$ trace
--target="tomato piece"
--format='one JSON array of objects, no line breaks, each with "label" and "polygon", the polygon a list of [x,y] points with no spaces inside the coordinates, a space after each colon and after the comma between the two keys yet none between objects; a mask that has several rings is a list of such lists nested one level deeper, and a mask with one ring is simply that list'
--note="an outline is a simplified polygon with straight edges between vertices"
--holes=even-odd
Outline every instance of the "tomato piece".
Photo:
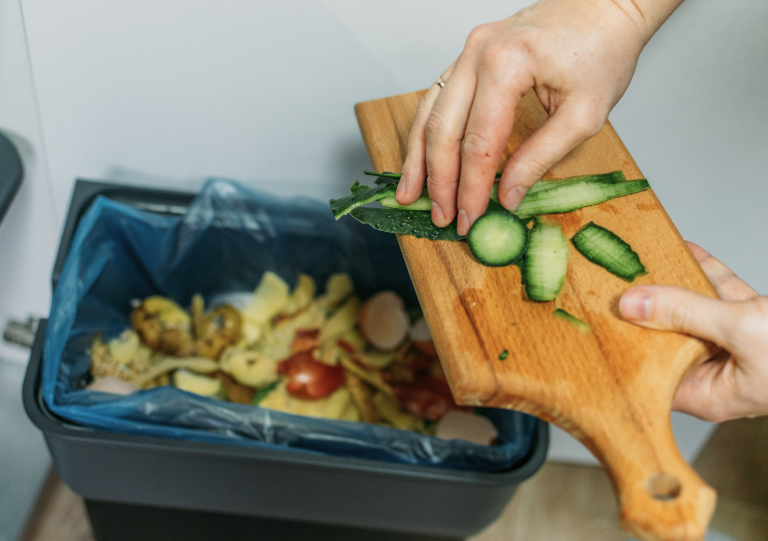
[{"label": "tomato piece", "polygon": [[305,351],[310,351],[318,348],[320,344],[318,339],[320,334],[320,329],[297,329],[294,339],[291,345],[291,353],[293,354]]},{"label": "tomato piece", "polygon": [[298,398],[306,400],[316,400],[324,398],[333,393],[344,382],[344,370],[340,365],[332,366],[315,360],[310,351],[298,352],[291,357],[279,362],[277,369],[279,374],[285,375],[289,377],[286,389],[288,393]]},{"label": "tomato piece", "polygon": [[434,421],[440,420],[448,411],[459,408],[454,401],[447,382],[443,380],[430,375],[420,375],[415,378],[414,383],[395,386],[394,390],[403,408],[418,417]]}]

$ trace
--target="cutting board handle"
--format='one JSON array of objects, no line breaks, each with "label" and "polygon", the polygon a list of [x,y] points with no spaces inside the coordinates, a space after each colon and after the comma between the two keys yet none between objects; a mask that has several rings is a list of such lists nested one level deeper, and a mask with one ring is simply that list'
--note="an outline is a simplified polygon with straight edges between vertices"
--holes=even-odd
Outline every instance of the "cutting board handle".
[{"label": "cutting board handle", "polygon": [[683,459],[675,444],[670,421],[657,426],[650,438],[633,429],[633,423],[615,424],[610,442],[603,442],[604,460],[617,488],[622,527],[644,541],[702,541],[716,505],[716,494]]}]

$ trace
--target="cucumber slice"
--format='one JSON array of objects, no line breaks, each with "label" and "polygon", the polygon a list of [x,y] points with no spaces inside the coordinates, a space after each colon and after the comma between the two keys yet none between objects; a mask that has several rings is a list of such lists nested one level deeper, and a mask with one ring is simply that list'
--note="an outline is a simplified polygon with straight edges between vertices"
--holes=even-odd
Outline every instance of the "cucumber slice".
[{"label": "cucumber slice", "polygon": [[395,197],[388,197],[384,198],[379,201],[382,205],[388,208],[403,210],[431,211],[431,201],[428,196],[422,196],[414,202],[408,205],[401,205],[396,201]]},{"label": "cucumber slice", "polygon": [[[610,184],[615,184],[627,181],[626,177],[622,171],[618,170],[606,174],[584,175],[554,180],[539,180],[531,186],[525,196],[531,195],[554,188],[561,188],[584,181],[591,183]],[[491,195],[492,200],[498,201],[498,193],[499,185],[495,183],[492,188]]]},{"label": "cucumber slice", "polygon": [[387,184],[391,183],[396,182],[400,179],[402,175],[394,173],[388,172],[377,173],[369,171],[364,171],[364,174],[368,176],[374,176],[379,177],[373,182],[378,185],[383,184]]},{"label": "cucumber slice", "polygon": [[352,189],[353,193],[343,198],[330,200],[330,205],[334,215],[337,220],[354,209],[363,205],[389,197],[394,197],[397,189],[397,183],[383,184],[373,187],[365,187],[356,182]]},{"label": "cucumber slice", "polygon": [[420,197],[414,202],[408,205],[400,205],[394,196],[388,196],[379,200],[379,203],[388,208],[391,208],[405,210],[410,210],[431,211],[431,203],[426,186],[425,186]]},{"label": "cucumber slice", "polygon": [[464,240],[465,237],[458,235],[456,228],[456,220],[444,228],[438,228],[432,222],[430,212],[409,210],[403,210],[383,208],[356,208],[349,214],[359,221],[381,231],[398,234],[410,235],[431,240],[440,240],[455,241]]},{"label": "cucumber slice", "polygon": [[[402,175],[401,173],[396,173],[386,172],[378,173],[370,171],[364,171],[364,174],[368,176],[376,176],[378,177],[375,183],[378,184],[392,182],[400,179]],[[497,172],[495,175],[496,180],[500,178],[502,174],[501,172]]]},{"label": "cucumber slice", "polygon": [[[632,181],[615,181],[618,176],[608,178],[604,175],[600,179],[596,176],[576,177],[559,181],[540,181],[531,188],[517,209],[514,213],[522,219],[536,215],[564,213],[573,211],[588,206],[596,205],[615,198],[643,191],[649,188],[648,180],[643,179]],[[498,202],[498,185],[494,185],[491,194],[492,199]],[[543,185],[542,182],[553,183]],[[537,184],[542,187],[536,189]]]},{"label": "cucumber slice", "polygon": [[528,298],[535,301],[549,301],[554,299],[559,293],[564,285],[569,255],[569,246],[559,223],[537,219],[529,234],[528,248],[525,254],[525,288]]},{"label": "cucumber slice", "polygon": [[570,314],[566,311],[558,308],[551,314],[555,317],[562,320],[567,322],[572,325],[578,330],[585,333],[591,331],[592,329],[591,325],[586,322],[575,317]]},{"label": "cucumber slice", "polygon": [[583,180],[573,183],[564,184],[534,193],[529,198],[527,194],[515,212],[520,218],[544,214],[567,213],[585,207],[599,204],[612,199],[646,190],[650,187],[646,179],[612,184],[587,180]]},{"label": "cucumber slice", "polygon": [[467,236],[467,241],[470,249],[477,260],[485,266],[496,267],[509,265],[518,259],[524,252],[527,245],[528,230],[518,218],[509,212],[486,212],[472,225]]},{"label": "cucumber slice", "polygon": [[529,189],[526,195],[535,193],[553,188],[565,186],[567,184],[574,184],[583,181],[608,184],[613,184],[626,181],[626,177],[622,171],[619,170],[604,174],[575,176],[563,179],[551,180],[539,180]]},{"label": "cucumber slice", "polygon": [[631,246],[617,235],[609,230],[590,222],[581,228],[571,241],[579,252],[592,262],[604,268],[613,274],[630,283],[639,276],[648,274],[638,255]]}]

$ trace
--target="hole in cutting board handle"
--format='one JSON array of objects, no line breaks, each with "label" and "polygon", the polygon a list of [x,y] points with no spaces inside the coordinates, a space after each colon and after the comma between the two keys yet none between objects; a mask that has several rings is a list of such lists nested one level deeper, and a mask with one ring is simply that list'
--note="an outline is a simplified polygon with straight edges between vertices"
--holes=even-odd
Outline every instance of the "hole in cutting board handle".
[{"label": "hole in cutting board handle", "polygon": [[670,501],[675,499],[680,495],[682,487],[678,479],[674,476],[665,472],[659,472],[648,477],[646,481],[646,491],[655,499],[661,501]]}]

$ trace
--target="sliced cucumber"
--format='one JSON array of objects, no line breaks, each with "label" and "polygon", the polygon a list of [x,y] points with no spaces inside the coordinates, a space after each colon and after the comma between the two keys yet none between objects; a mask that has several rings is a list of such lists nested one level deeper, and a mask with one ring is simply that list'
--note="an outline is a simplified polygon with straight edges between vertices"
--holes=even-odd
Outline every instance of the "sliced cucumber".
[{"label": "sliced cucumber", "polygon": [[[378,173],[370,171],[364,171],[364,174],[368,176],[376,176],[378,177],[375,183],[378,184],[390,182],[398,180],[402,177],[402,173],[396,173],[386,172]],[[500,178],[502,174],[501,172],[497,172],[495,175],[496,180]]]},{"label": "sliced cucumber", "polygon": [[400,205],[394,196],[390,196],[380,199],[379,203],[386,207],[391,208],[405,210],[414,210],[427,211],[431,210],[431,200],[429,197],[427,188],[425,186],[420,197],[412,203],[408,205]]},{"label": "sliced cucumber", "polygon": [[337,220],[354,209],[363,205],[389,197],[394,197],[397,187],[397,183],[383,184],[373,187],[365,187],[360,185],[355,180],[356,184],[352,186],[353,193],[340,199],[330,200],[330,205],[334,216]]},{"label": "sliced cucumber", "polygon": [[[606,178],[605,174],[599,178],[595,176],[578,177],[556,181],[540,181],[531,188],[517,209],[514,213],[521,219],[536,215],[563,213],[570,212],[588,206],[596,205],[618,197],[643,191],[649,188],[647,180],[643,179],[632,181],[617,181],[618,175]],[[498,202],[498,185],[493,186],[490,198]]]},{"label": "sliced cucumber", "polygon": [[400,174],[388,172],[377,173],[370,171],[364,171],[364,174],[368,176],[374,176],[378,177],[374,182],[378,185],[383,184],[387,184],[391,183],[396,182],[400,179],[402,175]]},{"label": "sliced cucumber", "polygon": [[426,197],[422,196],[414,202],[408,205],[401,205],[396,201],[395,197],[387,197],[378,201],[384,206],[388,208],[403,210],[431,211],[431,201],[428,196]]},{"label": "sliced cucumber", "polygon": [[528,248],[525,254],[525,287],[528,298],[535,301],[549,301],[554,299],[559,293],[564,285],[569,255],[569,247],[559,222],[537,219],[529,233]]},{"label": "sliced cucumber", "polygon": [[[609,173],[590,175],[584,175],[553,180],[540,180],[534,183],[527,191],[526,196],[531,196],[534,194],[554,188],[561,188],[585,181],[589,183],[604,184],[615,184],[626,181],[626,177],[622,171],[618,170]],[[491,199],[498,202],[498,196],[499,184],[494,184],[491,191]]]},{"label": "sliced cucumber", "polygon": [[581,320],[570,314],[566,311],[558,308],[551,314],[555,317],[562,320],[567,322],[572,325],[581,332],[588,332],[592,330],[591,325],[586,322]]},{"label": "sliced cucumber", "polygon": [[528,190],[527,194],[533,194],[553,188],[562,187],[568,184],[575,184],[582,181],[586,181],[596,183],[613,184],[626,181],[626,177],[622,171],[618,170],[606,174],[586,175],[571,177],[563,179],[551,180],[539,180]]},{"label": "sliced cucumber", "polygon": [[493,267],[506,266],[516,261],[525,251],[527,244],[528,230],[518,218],[509,212],[486,212],[472,225],[467,236],[467,242],[475,258],[483,265]]},{"label": "sliced cucumber", "polygon": [[432,222],[430,212],[410,210],[403,210],[384,208],[355,208],[350,215],[359,221],[381,231],[397,234],[410,235],[431,240],[437,240],[458,241],[466,238],[457,234],[456,220],[444,228],[438,228]]},{"label": "sliced cucumber", "polygon": [[585,207],[599,204],[615,198],[636,193],[650,188],[646,179],[624,182],[613,184],[583,180],[570,184],[565,184],[540,191],[525,197],[515,212],[520,218],[544,214],[567,213]]},{"label": "sliced cucumber", "polygon": [[572,239],[573,244],[579,252],[592,262],[606,269],[611,273],[628,282],[632,282],[636,277],[648,274],[638,255],[631,246],[617,235],[609,230],[590,222],[581,228]]}]

